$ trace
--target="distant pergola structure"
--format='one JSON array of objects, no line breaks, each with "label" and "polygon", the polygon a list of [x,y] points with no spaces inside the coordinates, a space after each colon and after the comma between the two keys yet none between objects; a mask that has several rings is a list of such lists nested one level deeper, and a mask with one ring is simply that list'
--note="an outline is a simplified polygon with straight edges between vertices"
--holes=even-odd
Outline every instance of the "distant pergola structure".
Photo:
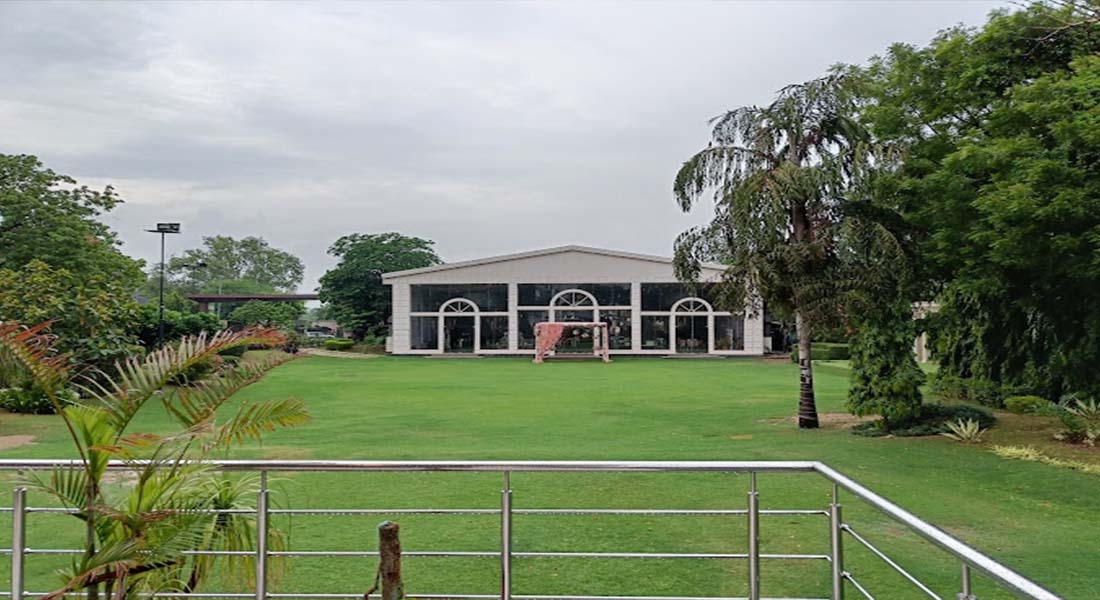
[{"label": "distant pergola structure", "polygon": [[543,363],[547,352],[551,352],[565,336],[566,332],[581,329],[592,330],[593,356],[600,358],[606,363],[611,362],[609,351],[609,335],[608,324],[604,322],[541,322],[536,324],[534,329],[536,353],[534,363],[538,364]]},{"label": "distant pergola structure", "polygon": [[223,294],[187,294],[185,297],[198,303],[200,312],[209,312],[209,306],[213,303],[259,301],[277,301],[281,302],[319,300],[319,294],[240,294],[227,293]]}]

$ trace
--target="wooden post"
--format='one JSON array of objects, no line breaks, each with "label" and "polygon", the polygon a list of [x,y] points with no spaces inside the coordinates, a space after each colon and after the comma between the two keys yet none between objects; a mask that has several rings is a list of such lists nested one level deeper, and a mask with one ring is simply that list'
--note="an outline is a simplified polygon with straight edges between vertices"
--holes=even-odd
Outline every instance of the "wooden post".
[{"label": "wooden post", "polygon": [[379,541],[379,564],[373,588],[366,592],[363,599],[368,599],[371,594],[381,588],[381,600],[404,600],[405,596],[401,574],[401,566],[400,562],[401,552],[399,537],[399,525],[391,521],[385,521],[378,525]]},{"label": "wooden post", "polygon": [[399,525],[391,521],[385,521],[378,526],[379,538],[379,549],[380,557],[379,568],[381,580],[381,600],[404,600],[404,591],[401,576],[401,551],[399,537]]}]

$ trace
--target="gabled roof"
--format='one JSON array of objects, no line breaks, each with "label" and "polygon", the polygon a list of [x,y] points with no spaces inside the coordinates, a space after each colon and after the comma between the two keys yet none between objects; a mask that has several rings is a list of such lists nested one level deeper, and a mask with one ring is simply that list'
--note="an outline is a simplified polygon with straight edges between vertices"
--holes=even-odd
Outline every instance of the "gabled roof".
[{"label": "gabled roof", "polygon": [[[576,245],[566,245],[550,248],[495,256],[472,260],[449,263],[428,267],[391,272],[383,274],[383,281],[416,275],[517,260],[571,252],[575,252],[619,258],[647,261],[670,265],[673,262],[671,258],[652,255],[619,251]],[[726,266],[719,264],[703,264],[704,268],[724,270]]]}]

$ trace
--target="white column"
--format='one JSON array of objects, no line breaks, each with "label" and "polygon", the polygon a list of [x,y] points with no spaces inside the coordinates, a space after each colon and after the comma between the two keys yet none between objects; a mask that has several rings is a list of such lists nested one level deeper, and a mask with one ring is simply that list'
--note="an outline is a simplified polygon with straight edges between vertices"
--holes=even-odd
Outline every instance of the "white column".
[{"label": "white column", "polygon": [[514,283],[508,283],[508,349],[513,352],[518,351],[518,284]]},{"label": "white column", "polygon": [[395,283],[391,285],[392,303],[391,335],[392,339],[392,352],[396,354],[408,353],[410,347],[410,329],[411,323],[410,314],[410,286],[406,283]]},{"label": "white column", "polygon": [[641,285],[638,281],[631,284],[631,341],[632,351],[636,352],[642,349],[641,304]]},{"label": "white column", "polygon": [[744,321],[745,339],[745,345],[744,350],[753,354],[764,355],[764,317],[762,308],[754,317],[749,313],[749,306],[747,303]]}]

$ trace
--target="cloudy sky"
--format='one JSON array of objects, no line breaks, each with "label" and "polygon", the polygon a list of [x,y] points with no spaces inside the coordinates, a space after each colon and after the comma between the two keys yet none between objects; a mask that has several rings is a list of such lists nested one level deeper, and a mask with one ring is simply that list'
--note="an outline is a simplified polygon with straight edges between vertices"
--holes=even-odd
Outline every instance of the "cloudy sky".
[{"label": "cloudy sky", "polygon": [[175,251],[198,245],[203,235],[262,236],[306,261],[306,291],[333,262],[324,251],[341,234],[394,231],[433,239],[445,261],[573,243],[668,255],[675,235],[707,214],[681,215],[670,196],[671,180],[680,163],[708,141],[707,119],[734,106],[766,102],[780,86],[819,76],[835,62],[862,62],[894,41],[921,43],[953,23],[978,24],[1003,1],[829,2],[662,3],[658,2],[294,3],[0,3],[0,153],[35,153],[50,167],[92,185],[114,184],[127,202],[108,217],[131,255],[155,261],[157,237],[141,231],[159,221],[181,221],[185,235],[169,239]]}]

